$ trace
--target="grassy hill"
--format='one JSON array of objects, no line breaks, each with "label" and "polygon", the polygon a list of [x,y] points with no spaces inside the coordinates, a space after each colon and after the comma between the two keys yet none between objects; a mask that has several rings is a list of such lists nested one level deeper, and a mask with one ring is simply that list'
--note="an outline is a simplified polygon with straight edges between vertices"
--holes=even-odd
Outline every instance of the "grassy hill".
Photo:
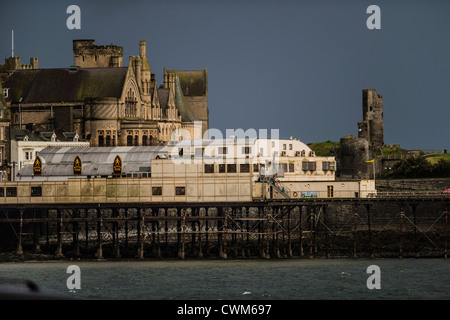
[{"label": "grassy hill", "polygon": [[443,159],[449,161],[450,161],[450,154],[448,153],[444,154],[432,154],[424,155],[424,158],[432,164],[434,165],[435,164],[441,159]]},{"label": "grassy hill", "polygon": [[316,156],[328,156],[333,155],[332,150],[333,148],[339,146],[339,142],[333,142],[329,140],[328,141],[315,143],[309,143],[308,146],[309,147],[315,152]]}]

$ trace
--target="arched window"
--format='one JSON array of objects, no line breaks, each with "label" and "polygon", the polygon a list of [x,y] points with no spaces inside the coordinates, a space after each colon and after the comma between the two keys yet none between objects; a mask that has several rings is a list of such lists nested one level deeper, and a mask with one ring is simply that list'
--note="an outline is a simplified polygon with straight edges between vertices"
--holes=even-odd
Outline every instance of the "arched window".
[{"label": "arched window", "polygon": [[139,146],[139,138],[137,134],[134,139],[134,144],[135,146]]},{"label": "arched window", "polygon": [[142,138],[142,146],[147,146],[147,137],[145,134]]},{"label": "arched window", "polygon": [[127,95],[125,99],[125,116],[128,117],[136,117],[137,105],[137,99],[136,99],[134,91],[130,88],[127,93]]},{"label": "arched window", "polygon": [[127,138],[127,146],[132,146],[133,144],[133,137],[130,135],[128,135]]},{"label": "arched window", "polygon": [[99,147],[103,147],[104,145],[104,137],[101,135],[99,135],[98,138],[98,145]]},{"label": "arched window", "polygon": [[106,136],[106,145],[107,147],[111,146],[111,138],[108,134],[108,136]]}]

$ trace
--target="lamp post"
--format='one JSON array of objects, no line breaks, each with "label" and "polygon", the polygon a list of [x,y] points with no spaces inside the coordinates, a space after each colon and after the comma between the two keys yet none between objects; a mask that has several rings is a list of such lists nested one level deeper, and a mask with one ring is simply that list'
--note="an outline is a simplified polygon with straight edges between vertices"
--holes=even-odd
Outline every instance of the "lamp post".
[{"label": "lamp post", "polygon": [[385,167],[384,168],[387,173],[386,172],[387,182],[387,186],[389,189],[389,184],[390,172],[392,168],[387,166]]}]

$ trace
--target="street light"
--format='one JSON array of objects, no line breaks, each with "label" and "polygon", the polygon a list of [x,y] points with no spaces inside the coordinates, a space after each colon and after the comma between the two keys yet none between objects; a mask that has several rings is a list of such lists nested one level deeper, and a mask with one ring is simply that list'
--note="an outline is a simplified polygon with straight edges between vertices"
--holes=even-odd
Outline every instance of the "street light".
[{"label": "street light", "polygon": [[393,168],[389,167],[386,166],[384,169],[385,169],[386,172],[387,170],[387,175],[386,173],[387,179],[387,186],[389,189],[389,182],[390,170]]}]

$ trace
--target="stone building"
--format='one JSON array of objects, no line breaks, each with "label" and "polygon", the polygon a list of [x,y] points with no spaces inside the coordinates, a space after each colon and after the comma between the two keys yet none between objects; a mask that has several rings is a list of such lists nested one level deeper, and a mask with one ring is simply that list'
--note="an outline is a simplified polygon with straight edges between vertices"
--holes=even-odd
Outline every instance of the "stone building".
[{"label": "stone building", "polygon": [[384,135],[383,112],[383,99],[381,95],[377,93],[375,89],[367,89],[362,91],[363,115],[363,121],[358,122],[358,137],[368,141],[371,154],[375,152],[381,153],[384,143]]},{"label": "stone building", "polygon": [[347,179],[351,178],[358,179],[372,179],[374,174],[372,165],[368,165],[366,161],[373,160],[376,154],[381,154],[384,144],[383,104],[383,99],[381,95],[377,93],[375,89],[364,89],[362,92],[362,98],[363,120],[358,122],[358,136],[348,135],[342,138],[337,152],[338,156],[337,159],[339,174],[340,178]]},{"label": "stone building", "polygon": [[139,42],[139,55],[129,57],[129,66],[123,66],[123,48],[115,45],[101,46],[96,45],[94,40],[73,40],[74,66],[69,68],[51,69],[38,69],[36,63],[33,68],[17,69],[3,82],[3,87],[8,89],[8,100],[10,104],[12,129],[24,129],[28,126],[41,131],[58,133],[73,132],[78,134],[81,141],[89,141],[92,146],[138,146],[163,145],[172,138],[172,132],[182,129],[193,132],[196,121],[202,121],[202,134],[208,127],[207,86],[207,70],[185,71],[164,71],[164,83],[158,87],[154,73],[152,73],[147,55],[145,41]]},{"label": "stone building", "polygon": [[35,57],[31,57],[30,60],[30,64],[22,64],[21,59],[21,57],[16,56],[15,58],[14,56],[5,59],[5,63],[4,65],[0,65],[0,81],[4,81],[5,80],[17,70],[34,70],[39,68],[39,58]]},{"label": "stone building", "polygon": [[3,89],[0,80],[0,93],[2,93],[0,96],[0,181],[7,180],[9,169],[9,156],[10,152],[9,131],[9,125],[10,121],[8,105],[6,99],[8,95],[8,91]]}]

